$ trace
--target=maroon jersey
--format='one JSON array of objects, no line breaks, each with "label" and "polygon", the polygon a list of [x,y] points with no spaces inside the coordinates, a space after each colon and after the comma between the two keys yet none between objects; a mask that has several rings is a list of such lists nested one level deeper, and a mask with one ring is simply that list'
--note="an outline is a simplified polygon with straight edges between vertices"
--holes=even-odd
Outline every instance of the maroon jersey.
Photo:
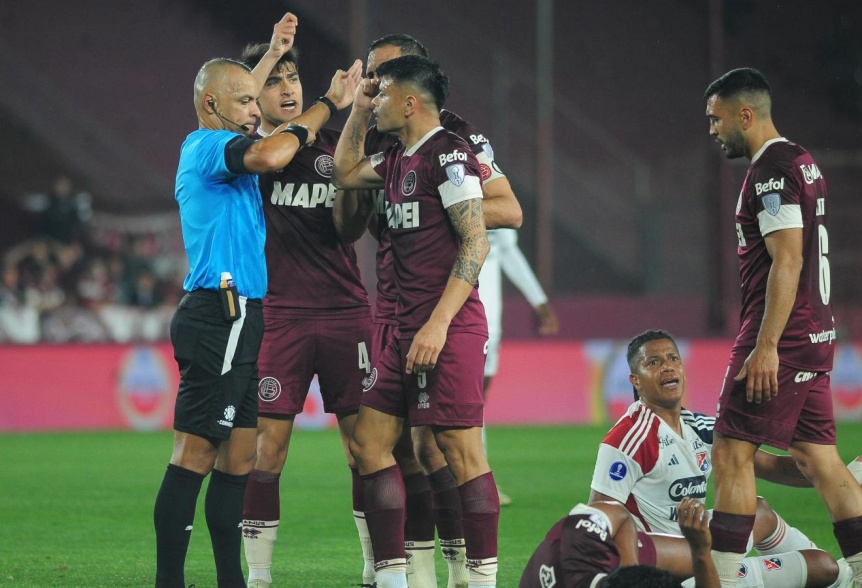
[{"label": "maroon jersey", "polygon": [[334,310],[340,311],[339,317],[359,316],[368,312],[369,302],[367,292],[361,280],[353,244],[344,244],[337,235],[332,218],[335,188],[330,182],[334,152],[339,132],[321,128],[314,143],[300,150],[286,168],[277,172],[260,175],[260,188],[263,199],[267,231],[266,252],[269,281],[269,287],[264,303],[268,314],[292,318],[307,318],[330,314]]},{"label": "maroon jersey", "polygon": [[579,588],[589,588],[597,576],[606,574],[619,567],[619,553],[613,541],[610,522],[604,513],[595,508],[579,504],[553,527],[531,557],[520,579],[519,588],[543,588],[553,586]]},{"label": "maroon jersey", "polygon": [[772,261],[768,253],[764,237],[774,231],[790,228],[803,228],[803,263],[795,303],[779,343],[778,351],[783,364],[799,369],[820,372],[831,371],[834,350],[835,328],[829,300],[830,294],[829,251],[826,224],[826,182],[813,158],[801,147],[784,139],[768,141],[753,158],[741,190],[736,217],[739,244],[738,251],[742,293],[741,325],[735,348],[754,348],[765,310],[767,281]]},{"label": "maroon jersey", "polygon": [[[446,208],[469,199],[482,197],[478,162],[466,143],[456,135],[437,126],[407,151],[400,143],[370,158],[375,171],[384,179],[384,194],[387,230],[391,244],[395,280],[398,296],[395,311],[402,337],[409,338],[426,323],[445,289],[460,246],[460,241],[450,222]],[[450,324],[449,332],[471,332],[487,335],[487,325],[483,308],[475,285],[468,298]]]},{"label": "maroon jersey", "polygon": [[[389,239],[386,229],[386,211],[384,203],[383,190],[379,189],[375,195],[377,210],[381,220],[378,224],[378,246],[376,256],[377,290],[374,319],[376,323],[395,324],[395,307],[397,298]],[[482,183],[504,176],[495,163],[493,150],[487,139],[475,126],[448,110],[441,110],[440,116],[441,127],[461,137],[469,145],[472,152],[477,156]],[[379,133],[375,125],[368,130],[365,143],[365,154],[371,155],[385,151],[399,141],[396,137]]]}]

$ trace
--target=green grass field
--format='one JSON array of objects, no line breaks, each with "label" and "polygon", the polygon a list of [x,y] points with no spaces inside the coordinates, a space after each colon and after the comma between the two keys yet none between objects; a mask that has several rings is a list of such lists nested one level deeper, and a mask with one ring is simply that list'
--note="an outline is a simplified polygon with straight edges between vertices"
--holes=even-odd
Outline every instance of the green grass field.
[{"label": "green grass field", "polygon": [[[0,587],[140,587],[153,585],[155,552],[152,516],[153,503],[172,446],[169,433],[125,433],[0,434]],[[339,588],[358,584],[362,560],[351,513],[349,476],[335,431],[298,431],[291,445],[291,455],[281,482],[282,519],[273,572],[278,587]],[[550,525],[588,495],[595,453],[606,427],[490,428],[489,433],[490,458],[499,484],[516,502],[501,512],[499,587],[516,587],[523,565]],[[758,489],[788,521],[806,531],[822,548],[838,553],[828,518],[814,491],[783,488],[762,482]],[[200,588],[215,587],[215,572],[202,507],[201,499],[186,565],[186,580]],[[862,451],[862,425],[839,426],[839,445],[847,462]],[[445,586],[445,567],[437,568],[441,586]]]}]

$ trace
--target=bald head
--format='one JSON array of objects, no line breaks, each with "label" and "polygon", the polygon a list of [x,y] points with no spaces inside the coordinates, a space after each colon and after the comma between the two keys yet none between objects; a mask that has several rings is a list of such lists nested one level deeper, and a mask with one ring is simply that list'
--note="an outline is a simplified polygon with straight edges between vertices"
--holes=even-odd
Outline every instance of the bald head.
[{"label": "bald head", "polygon": [[197,106],[205,94],[219,95],[231,86],[237,84],[237,80],[242,78],[251,71],[241,62],[226,58],[216,58],[205,63],[200,69],[195,79],[194,86],[194,101]]},{"label": "bald head", "polygon": [[[240,125],[257,124],[253,121],[260,116],[255,101],[258,95],[257,84],[246,65],[238,61],[226,58],[216,58],[205,63],[196,76],[194,86],[194,100],[196,112],[202,127],[214,129],[221,128],[239,133]],[[231,126],[232,121],[238,121]]]}]

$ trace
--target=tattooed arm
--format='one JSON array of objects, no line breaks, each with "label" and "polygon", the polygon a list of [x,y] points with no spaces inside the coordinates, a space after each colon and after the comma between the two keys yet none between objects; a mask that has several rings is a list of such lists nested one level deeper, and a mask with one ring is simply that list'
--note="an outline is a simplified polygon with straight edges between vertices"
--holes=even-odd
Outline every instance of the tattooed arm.
[{"label": "tattooed arm", "polygon": [[449,325],[468,297],[477,281],[480,270],[490,248],[485,227],[481,198],[474,198],[451,205],[447,210],[450,220],[461,241],[460,248],[444,291],[427,323],[416,333],[407,356],[406,373],[422,373],[433,369],[446,340]]},{"label": "tattooed arm", "polygon": [[383,187],[383,179],[374,170],[371,163],[371,158],[365,156],[364,145],[367,128],[372,112],[371,97],[376,90],[373,80],[364,79],[356,89],[356,96],[350,115],[340,136],[334,154],[332,181],[337,188],[344,189],[355,189]]}]

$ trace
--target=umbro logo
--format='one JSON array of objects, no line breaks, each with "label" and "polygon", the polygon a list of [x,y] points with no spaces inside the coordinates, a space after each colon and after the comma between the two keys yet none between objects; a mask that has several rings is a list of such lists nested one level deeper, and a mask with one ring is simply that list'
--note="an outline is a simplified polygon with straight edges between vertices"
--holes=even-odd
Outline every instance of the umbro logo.
[{"label": "umbro logo", "polygon": [[668,467],[669,466],[679,465],[680,463],[676,454],[673,454],[672,457],[668,463]]}]

